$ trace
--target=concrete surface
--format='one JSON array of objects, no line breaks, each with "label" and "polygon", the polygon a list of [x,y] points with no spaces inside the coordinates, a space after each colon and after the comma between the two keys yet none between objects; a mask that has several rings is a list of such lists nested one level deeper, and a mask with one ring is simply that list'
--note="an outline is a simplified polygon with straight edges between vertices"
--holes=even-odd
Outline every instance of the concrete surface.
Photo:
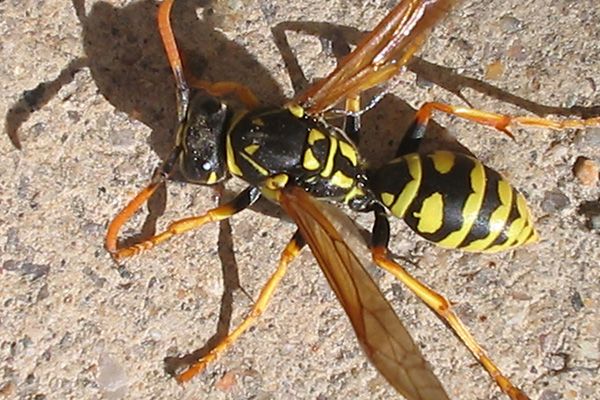
[{"label": "concrete surface", "polygon": [[[72,1],[7,0],[0,2],[1,114],[7,117],[0,145],[0,399],[166,399],[370,399],[395,398],[395,394],[366,362],[347,321],[308,250],[297,259],[262,320],[203,374],[182,387],[165,373],[163,358],[207,348],[240,320],[252,302],[239,287],[255,298],[294,227],[267,207],[242,213],[227,224],[207,226],[116,267],[102,246],[107,223],[145,182],[169,149],[174,118],[174,88],[154,27],[155,4],[151,1]],[[455,302],[460,315],[503,370],[534,399],[597,399],[600,395],[600,269],[599,232],[591,229],[591,218],[600,206],[598,185],[584,186],[573,177],[572,166],[579,155],[600,162],[600,129],[559,132],[519,130],[515,143],[483,128],[441,116],[436,118],[451,134],[439,134],[453,145],[453,135],[479,158],[510,177],[530,201],[543,241],[536,245],[500,255],[471,255],[437,249],[417,238],[400,222],[394,223],[392,249],[414,273]],[[414,67],[421,79],[409,71],[366,119],[365,155],[380,160],[388,155],[418,104],[434,99],[463,105],[458,97],[432,81],[449,88],[463,86],[463,96],[476,107],[507,112],[569,114],[569,107],[580,106],[584,112],[600,114],[600,13],[596,0],[467,1],[433,34]],[[393,1],[222,1],[203,9],[204,1],[182,1],[175,9],[174,24],[193,68],[211,79],[235,79],[250,85],[266,102],[279,103],[294,92],[271,30],[284,22],[312,21],[304,29],[320,31],[322,35],[288,32],[290,45],[308,79],[325,75],[334,63],[327,51],[327,35],[338,32],[325,22],[366,31],[382,17]],[[374,276],[415,337],[453,399],[505,399],[466,350],[425,307],[389,276],[378,271]],[[154,225],[203,211],[215,203],[210,189],[174,182],[152,202],[150,218],[141,213],[125,230],[125,238],[152,231]],[[339,30],[352,39],[356,32],[348,28]],[[230,191],[240,190],[242,183],[230,182]],[[368,228],[370,216],[356,218]]]}]

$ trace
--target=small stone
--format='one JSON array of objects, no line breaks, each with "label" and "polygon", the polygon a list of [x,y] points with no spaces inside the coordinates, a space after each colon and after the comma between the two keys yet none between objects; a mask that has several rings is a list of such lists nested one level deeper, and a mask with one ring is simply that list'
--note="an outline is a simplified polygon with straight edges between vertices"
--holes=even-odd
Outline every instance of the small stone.
[{"label": "small stone", "polygon": [[575,311],[579,311],[584,307],[584,303],[579,292],[575,291],[573,291],[570,297],[571,304]]},{"label": "small stone", "polygon": [[553,189],[555,190],[545,192],[541,205],[542,211],[549,213],[554,213],[558,211],[567,207],[571,203],[568,197],[558,189]]},{"label": "small stone", "polygon": [[5,252],[14,252],[18,250],[19,246],[19,233],[17,229],[13,227],[12,227],[7,230],[6,235],[6,242],[4,248]]},{"label": "small stone", "polygon": [[579,131],[575,137],[574,144],[578,146],[589,146],[593,148],[600,146],[600,128],[590,128],[583,130]]},{"label": "small stone", "polygon": [[32,282],[48,274],[50,267],[49,265],[41,265],[30,263],[24,263],[21,267],[21,274],[27,276]]},{"label": "small stone", "polygon": [[560,400],[563,398],[562,395],[554,391],[550,390],[546,390],[542,392],[539,399],[542,400]]},{"label": "small stone", "polygon": [[589,228],[595,231],[600,231],[600,213],[599,215],[595,215],[590,217],[589,220]]},{"label": "small stone", "polygon": [[104,355],[100,357],[98,371],[97,383],[104,393],[106,399],[117,400],[125,397],[127,393],[128,379],[125,371],[121,365],[115,360],[109,356]]},{"label": "small stone", "polygon": [[48,286],[49,285],[45,284],[39,289],[37,296],[36,297],[36,301],[41,301],[49,297],[49,293]]},{"label": "small stone", "polygon": [[502,15],[504,16],[500,17],[501,28],[504,32],[508,33],[512,33],[521,30],[523,26],[523,22],[520,20],[510,15]]},{"label": "small stone", "polygon": [[500,60],[496,60],[486,66],[485,78],[489,80],[496,80],[500,78],[504,72],[505,66],[504,68],[504,64]]},{"label": "small stone", "polygon": [[5,398],[10,398],[16,391],[16,385],[11,381],[0,386],[0,396],[7,397]]},{"label": "small stone", "polygon": [[223,392],[227,392],[231,391],[234,386],[236,385],[237,381],[235,374],[232,372],[227,372],[216,382],[215,387],[219,390]]},{"label": "small stone", "polygon": [[11,259],[5,261],[2,266],[2,270],[12,272],[12,271],[16,271],[19,269],[20,265],[20,263],[15,260]]},{"label": "small stone", "polygon": [[599,175],[599,168],[598,163],[592,160],[585,157],[579,156],[574,164],[573,171],[574,175],[578,178],[581,184],[585,186],[594,186],[598,183]]},{"label": "small stone", "polygon": [[556,372],[561,371],[565,369],[567,365],[568,357],[565,353],[557,353],[556,354],[552,354],[547,357],[544,361],[544,365],[549,369]]}]

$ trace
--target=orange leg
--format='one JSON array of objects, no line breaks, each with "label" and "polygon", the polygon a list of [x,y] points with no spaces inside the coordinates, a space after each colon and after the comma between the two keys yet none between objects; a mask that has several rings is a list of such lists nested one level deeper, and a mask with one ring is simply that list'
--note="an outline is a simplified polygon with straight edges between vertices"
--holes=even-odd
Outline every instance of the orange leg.
[{"label": "orange leg", "polygon": [[229,81],[210,82],[193,77],[189,77],[190,84],[193,88],[205,90],[213,96],[222,97],[233,93],[244,105],[248,109],[255,109],[259,104],[259,100],[249,87],[237,82]]},{"label": "orange leg", "polygon": [[122,227],[135,213],[138,209],[142,207],[154,193],[156,190],[164,181],[152,182],[135,196],[119,214],[110,222],[105,239],[105,247],[114,257],[118,259],[117,241],[119,232]]},{"label": "orange leg", "polygon": [[[189,88],[184,71],[183,64],[177,46],[170,21],[170,14],[174,0],[166,0],[161,3],[157,16],[159,30],[165,51],[175,79],[177,88],[178,104],[178,111],[179,121],[183,120],[189,101]],[[234,82],[227,81],[212,83],[192,77],[188,77],[191,87],[205,90],[215,96],[221,96],[233,93],[243,102],[246,107],[250,109],[255,108],[258,104],[258,99],[249,88],[244,85]]]},{"label": "orange leg", "polygon": [[503,375],[499,369],[493,362],[473,337],[466,327],[452,309],[450,303],[441,295],[425,285],[411,275],[401,266],[388,257],[386,248],[382,246],[377,246],[372,249],[373,259],[376,264],[392,274],[401,281],[443,320],[461,340],[504,392],[513,400],[525,400],[529,399],[522,391],[513,385],[507,377]]},{"label": "orange leg", "polygon": [[151,183],[148,187],[144,188],[115,218],[109,226],[107,234],[105,247],[112,255],[115,260],[126,258],[137,254],[144,250],[150,249],[174,236],[200,227],[209,222],[221,221],[248,207],[256,201],[260,196],[260,190],[254,187],[249,187],[243,191],[231,201],[223,205],[210,210],[202,215],[187,218],[175,221],[168,226],[166,230],[146,240],[128,247],[117,249],[117,240],[118,232],[127,220],[143,205],[156,189],[157,186]]},{"label": "orange leg", "polygon": [[457,116],[474,122],[492,127],[506,134],[511,137],[513,136],[508,127],[512,125],[517,126],[546,128],[556,130],[575,129],[600,126],[600,117],[596,117],[585,119],[567,119],[555,121],[547,118],[523,116],[513,116],[474,109],[466,107],[448,105],[443,103],[431,102],[423,105],[418,111],[416,115],[416,120],[423,124],[427,124],[433,112],[438,111]]},{"label": "orange leg", "polygon": [[[170,14],[174,0],[165,0],[160,5],[157,17],[159,30],[165,51],[170,65],[173,72],[177,87],[178,113],[179,121],[183,120],[189,101],[189,88],[184,71],[183,65],[172,29],[170,21]],[[188,76],[189,84],[193,88],[205,90],[214,96],[219,97],[230,94],[235,94],[248,109],[252,109],[257,107],[259,103],[258,99],[247,86],[235,82],[225,81],[213,83]]]},{"label": "orange leg", "polygon": [[434,111],[441,112],[452,115],[494,128],[514,139],[514,136],[510,130],[510,126],[537,127],[558,130],[583,128],[600,126],[600,117],[596,117],[585,119],[566,119],[557,121],[545,118],[524,116],[514,116],[484,111],[462,106],[454,106],[442,103],[434,102],[428,102],[421,106],[415,116],[415,120],[400,143],[396,155],[400,156],[418,151],[419,144],[425,135],[427,125]]},{"label": "orange leg", "polygon": [[183,121],[188,108],[189,103],[190,91],[184,74],[184,70],[170,22],[170,15],[172,6],[174,0],[165,0],[160,5],[157,16],[158,28],[169,63],[173,72],[176,84],[177,90],[176,94],[177,98],[177,106],[178,120]]},{"label": "orange leg", "polygon": [[265,285],[262,289],[259,296],[252,309],[243,321],[228,336],[223,339],[205,356],[192,365],[185,371],[177,376],[177,381],[181,383],[188,381],[204,370],[208,363],[213,361],[228,348],[256,321],[265,310],[277,286],[285,275],[289,263],[296,257],[303,246],[304,242],[299,232],[296,232],[282,253],[278,266]]}]

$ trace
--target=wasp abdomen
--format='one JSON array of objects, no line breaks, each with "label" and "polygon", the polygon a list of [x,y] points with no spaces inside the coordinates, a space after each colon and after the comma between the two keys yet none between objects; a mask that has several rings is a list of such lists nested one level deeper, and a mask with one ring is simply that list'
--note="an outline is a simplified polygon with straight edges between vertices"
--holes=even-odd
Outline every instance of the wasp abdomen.
[{"label": "wasp abdomen", "polygon": [[446,151],[437,151],[429,154],[412,153],[394,160],[373,173],[370,177],[370,187],[381,202],[396,216],[403,219],[419,235],[445,248],[457,248],[468,251],[491,252],[500,251],[534,241],[538,238],[525,199],[511,184],[499,174],[476,159],[463,154]]}]

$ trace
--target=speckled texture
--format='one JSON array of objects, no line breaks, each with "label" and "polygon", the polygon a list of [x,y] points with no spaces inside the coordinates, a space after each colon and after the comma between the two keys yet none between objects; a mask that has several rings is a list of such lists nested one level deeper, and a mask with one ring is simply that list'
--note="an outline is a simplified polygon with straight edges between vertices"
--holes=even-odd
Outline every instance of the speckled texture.
[{"label": "speckled texture", "polygon": [[[252,302],[238,286],[255,298],[294,227],[267,206],[238,215],[228,224],[208,226],[131,260],[118,270],[102,247],[106,224],[141,186],[168,151],[174,119],[174,89],[154,24],[155,4],[151,1],[72,1],[7,0],[0,2],[0,114],[7,117],[0,148],[0,399],[114,398],[141,399],[181,398],[186,399],[374,399],[395,397],[391,389],[366,361],[346,319],[308,250],[297,259],[262,320],[200,377],[181,387],[164,372],[163,358],[208,347],[242,317]],[[393,224],[392,252],[405,258],[410,270],[455,302],[459,314],[505,372],[534,399],[597,399],[600,392],[600,269],[599,232],[590,231],[600,212],[598,186],[583,186],[573,177],[573,163],[581,156],[600,162],[600,128],[582,132],[518,131],[515,143],[482,127],[440,116],[435,118],[452,133],[434,132],[456,145],[453,136],[485,162],[510,177],[530,201],[543,241],[536,245],[501,255],[473,255],[439,250],[416,238],[401,222]],[[393,153],[393,144],[419,104],[432,99],[463,105],[459,97],[430,82],[442,83],[448,88],[463,86],[463,96],[476,107],[519,113],[568,113],[567,107],[600,105],[600,14],[596,0],[466,1],[432,36],[421,54],[423,60],[445,67],[439,70],[421,60],[413,65],[420,79],[409,71],[390,94],[366,117],[365,155],[379,161]],[[385,0],[365,1],[215,1],[210,11],[199,8],[208,1],[186,1],[175,8],[174,26],[196,71],[209,78],[239,80],[251,86],[266,102],[279,103],[294,92],[271,30],[284,21],[328,23],[365,30],[374,25],[395,2]],[[477,363],[433,315],[391,277],[378,271],[374,276],[414,335],[453,399],[504,399]],[[207,209],[215,203],[210,189],[173,182],[152,204],[152,216],[161,216],[157,225]],[[304,23],[305,28],[321,30],[321,37],[289,32],[289,42],[308,79],[325,75],[334,63],[325,50],[331,25]],[[140,214],[125,230],[125,236],[151,231],[154,221]],[[233,181],[227,187],[234,192],[243,186]],[[368,228],[370,216],[357,218]]]}]

